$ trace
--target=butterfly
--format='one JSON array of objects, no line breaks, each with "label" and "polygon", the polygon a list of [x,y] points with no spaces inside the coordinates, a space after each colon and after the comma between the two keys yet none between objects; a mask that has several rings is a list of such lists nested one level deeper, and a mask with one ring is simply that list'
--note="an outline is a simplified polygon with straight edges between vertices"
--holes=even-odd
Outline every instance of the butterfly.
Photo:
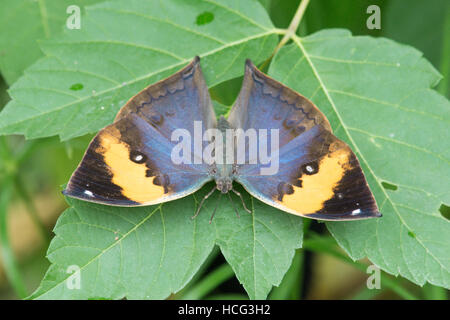
[{"label": "butterfly", "polygon": [[[243,198],[233,187],[234,180],[254,197],[267,204],[292,214],[322,220],[352,220],[381,216],[356,156],[347,144],[333,135],[329,122],[319,109],[308,99],[258,70],[250,60],[246,61],[244,78],[240,92],[227,117],[216,118],[211,99],[200,66],[200,57],[196,58],[182,69],[169,77],[149,86],[134,96],[121,108],[112,124],[99,131],[90,144],[81,162],[71,177],[63,194],[70,197],[113,206],[141,206],[157,204],[181,198],[193,193],[210,181],[215,180],[216,184],[199,205],[217,189],[223,194],[234,192]],[[204,162],[201,151],[208,145],[208,141],[202,141],[196,146],[187,148],[184,155],[194,161],[177,163],[173,162],[173,150],[177,144],[172,135],[178,128],[192,135],[198,128],[203,132],[213,129],[223,133],[230,129],[259,130],[268,136],[277,138],[278,145],[270,150],[278,154],[277,171],[271,174],[261,174],[263,163],[250,161],[251,151],[244,149],[243,163],[231,162]],[[232,153],[236,153],[236,140],[231,140]],[[244,146],[249,144],[244,136]],[[220,151],[217,146],[213,153]]]}]

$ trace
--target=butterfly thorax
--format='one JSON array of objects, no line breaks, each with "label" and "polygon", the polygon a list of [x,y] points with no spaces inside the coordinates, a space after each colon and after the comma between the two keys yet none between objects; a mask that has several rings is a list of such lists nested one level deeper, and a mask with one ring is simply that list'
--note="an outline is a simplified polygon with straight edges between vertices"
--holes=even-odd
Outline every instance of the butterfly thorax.
[{"label": "butterfly thorax", "polygon": [[228,163],[226,157],[227,134],[226,133],[227,129],[231,129],[232,128],[229,122],[222,116],[218,120],[217,129],[221,131],[223,139],[223,160],[222,164],[214,164],[214,178],[216,182],[217,189],[224,193],[229,192],[232,188],[232,183],[234,179],[234,175],[236,174],[236,165],[232,163]]}]

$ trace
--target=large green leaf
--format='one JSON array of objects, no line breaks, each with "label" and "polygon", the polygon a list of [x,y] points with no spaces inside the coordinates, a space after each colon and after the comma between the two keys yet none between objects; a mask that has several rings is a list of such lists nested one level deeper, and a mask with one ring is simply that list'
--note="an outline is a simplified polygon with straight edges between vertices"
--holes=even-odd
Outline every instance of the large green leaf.
[{"label": "large green leaf", "polygon": [[[244,60],[249,57],[258,63],[270,56],[276,44],[277,32],[258,3],[254,1],[219,1],[203,0],[188,5],[183,1],[111,2],[88,8],[81,33],[68,32],[58,40],[47,41],[43,47],[46,57],[27,70],[27,74],[10,89],[13,100],[0,116],[0,127],[7,132],[22,132],[30,138],[58,134],[64,139],[94,131],[109,123],[125,100],[147,85],[172,73],[187,63],[196,54],[202,55],[202,66],[209,86],[243,74]],[[197,200],[193,196],[159,206],[127,209],[106,207],[70,199],[71,208],[63,214],[54,230],[56,235],[49,249],[48,256],[52,264],[41,285],[31,298],[164,298],[182,288],[192,277],[209,254],[213,246],[217,244],[251,298],[265,298],[273,285],[278,285],[291,262],[295,249],[301,246],[302,234],[302,221],[247,197],[246,201],[253,212],[252,216],[241,210],[239,220],[226,198],[222,198],[212,225],[208,221],[218,198],[214,197],[207,202],[199,217],[191,221]],[[77,265],[81,271],[81,290],[71,290],[67,285],[68,267]],[[240,208],[240,202],[235,200],[235,206]],[[195,196],[202,197],[203,189]],[[130,30],[121,26],[134,26]],[[218,109],[225,108],[217,104]]]},{"label": "large green leaf", "polygon": [[100,0],[49,0],[45,1],[23,0],[2,0],[0,3],[0,70],[9,85],[11,84],[22,75],[24,70],[43,55],[38,45],[38,40],[49,38],[53,35],[61,32],[68,16],[66,10],[69,5],[77,5],[82,9],[84,5],[92,4]]},{"label": "large green leaf", "polygon": [[[354,260],[367,256],[376,264],[392,274],[400,274],[421,285],[426,281],[450,288],[449,222],[437,212],[442,203],[450,203],[450,177],[448,130],[450,108],[447,100],[430,89],[439,81],[439,75],[418,51],[385,39],[354,37],[344,30],[327,30],[302,39],[295,36],[293,43],[280,49],[269,69],[271,75],[314,101],[330,120],[337,135],[348,142],[357,153],[384,217],[377,220],[327,223],[329,230]],[[46,56],[27,70],[22,78],[11,87],[12,100],[0,114],[0,134],[21,133],[30,138],[57,135],[65,139],[96,131],[110,122],[126,100],[147,85],[167,76],[187,64],[194,55],[202,55],[202,66],[209,86],[241,76],[245,59],[250,58],[257,63],[269,58],[276,44],[278,30],[274,28],[262,6],[257,1],[180,0],[142,1],[108,2],[88,7],[81,30],[66,30],[62,36],[44,42],[42,48]],[[302,219],[279,211],[245,195],[245,201],[253,212],[252,216],[242,210],[239,199],[234,199],[240,214],[239,220],[225,197],[214,196],[207,201],[199,217],[191,221],[199,200],[211,187],[211,183],[195,195],[159,206],[139,208],[116,208],[69,200],[70,207],[59,219],[48,255],[52,264],[39,288],[31,297],[47,299],[68,298],[165,298],[172,292],[178,292],[191,278],[217,244],[251,298],[265,298],[272,286],[279,284],[291,262],[294,252],[302,243]],[[67,286],[68,268],[74,265],[81,269],[81,289],[71,289]],[[219,200],[217,212],[211,225],[207,222]],[[224,106],[216,103],[216,109],[226,112]]]},{"label": "large green leaf", "polygon": [[[232,200],[240,214],[238,219],[227,198],[214,195],[206,201],[198,217],[192,220],[199,200],[213,185],[209,184],[206,188],[189,197],[157,206],[134,208],[115,208],[69,199],[71,207],[62,214],[54,230],[56,235],[48,251],[48,257],[52,264],[39,288],[30,298],[49,299],[127,298],[132,299],[164,299],[171,293],[179,291],[193,276],[212,250],[213,246],[217,244],[251,298],[264,299],[274,284],[278,286],[291,263],[295,249],[302,245],[302,219],[279,211],[256,200],[246,197],[245,201],[254,213],[250,214],[243,210],[237,197]],[[80,289],[73,289],[71,275],[76,265],[80,271]],[[216,205],[217,211],[211,224],[207,223]]]},{"label": "large green leaf", "polygon": [[[188,2],[178,0],[156,1],[142,1],[135,0],[106,2],[86,8],[86,13],[82,20],[81,30],[65,30],[63,35],[44,42],[41,47],[46,56],[26,70],[25,76],[19,79],[9,90],[12,100],[0,114],[0,134],[20,133],[30,138],[58,135],[64,140],[98,130],[111,122],[119,109],[129,98],[148,85],[169,75],[186,65],[196,55],[203,57],[202,65],[208,85],[213,85],[242,74],[245,59],[250,58],[259,63],[269,57],[276,45],[277,33],[262,6],[256,1],[230,1],[200,0]],[[201,19],[206,15],[209,19]]]},{"label": "large green leaf", "polygon": [[294,43],[281,49],[271,65],[269,74],[308,97],[323,111],[330,121],[336,135],[349,143],[358,156],[383,216],[379,219],[347,222],[328,222],[327,226],[338,242],[354,260],[367,256],[374,263],[389,273],[401,275],[420,285],[427,282],[450,288],[450,223],[438,211],[442,203],[450,204],[450,141],[449,137],[450,105],[446,99],[430,88],[438,83],[440,76],[418,51],[410,47],[398,44],[390,40],[351,35],[347,30],[326,30],[301,39],[296,37]]}]

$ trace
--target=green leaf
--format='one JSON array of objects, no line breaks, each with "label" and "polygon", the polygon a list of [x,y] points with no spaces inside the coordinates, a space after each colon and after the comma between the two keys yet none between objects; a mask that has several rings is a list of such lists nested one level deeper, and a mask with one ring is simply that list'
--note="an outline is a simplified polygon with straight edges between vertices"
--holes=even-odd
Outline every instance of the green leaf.
[{"label": "green leaf", "polygon": [[70,5],[77,5],[81,7],[98,2],[100,0],[54,0],[46,1],[42,0],[38,1],[22,0],[2,0],[0,4],[0,70],[7,83],[11,84],[15,81],[22,75],[24,70],[43,55],[38,45],[38,40],[48,38],[53,35],[58,33],[62,30],[68,15],[65,9]]},{"label": "green leaf", "polygon": [[[169,75],[184,66],[196,55],[202,56],[202,66],[209,86],[241,76],[245,58],[252,58],[257,64],[270,56],[276,44],[278,31],[274,28],[262,7],[255,1],[226,1],[200,0],[190,4],[174,1],[150,1],[108,2],[87,8],[81,30],[66,30],[62,36],[43,42],[42,49],[47,56],[26,70],[26,75],[13,85],[10,91],[13,100],[0,115],[0,133],[23,133],[29,138],[58,135],[64,140],[90,132],[94,132],[112,121],[115,114],[127,99],[146,86]],[[218,245],[251,298],[265,298],[273,285],[278,285],[291,262],[295,248],[301,246],[302,234],[301,219],[286,214],[251,199],[253,216],[243,211],[239,220],[225,198],[225,205],[220,205],[212,224],[206,223],[213,209],[206,203],[201,218],[191,221],[195,206],[194,196],[158,207],[138,208],[112,208],[71,200],[72,207],[63,214],[55,228],[56,237],[51,244],[48,256],[52,264],[40,288],[33,294],[32,298],[138,298],[165,298],[172,292],[177,292],[189,281],[209,254],[214,244]],[[68,268],[73,265],[81,267],[82,290],[70,290],[67,285]],[[222,113],[228,111],[225,106],[215,102],[216,109]]]},{"label": "green leaf", "polygon": [[[265,299],[273,285],[278,286],[291,264],[296,249],[301,247],[303,236],[302,218],[291,215],[267,205],[245,193],[247,206],[251,210],[252,214],[242,211],[238,220],[232,206],[227,203],[220,207],[224,213],[218,217],[214,217],[216,232],[216,242],[219,246],[224,256],[235,272],[238,279],[243,285],[251,299]],[[240,199],[236,197],[233,205],[240,209]],[[239,188],[240,193],[244,194],[243,188]]]},{"label": "green leaf", "polygon": [[[11,101],[0,114],[0,134],[23,134],[28,138],[34,138],[58,135],[65,140],[98,130],[111,122],[119,109],[127,100],[148,85],[168,76],[186,65],[197,54],[203,58],[201,63],[208,85],[212,86],[242,74],[245,58],[251,58],[256,64],[270,57],[277,42],[277,32],[263,8],[257,1],[234,1],[199,0],[188,3],[176,0],[158,1],[145,1],[133,0],[101,3],[87,8],[80,30],[64,30],[64,35],[43,42],[41,47],[46,56],[27,69],[26,74],[10,88]],[[197,18],[206,12],[211,13],[215,18],[205,24],[197,24]]]},{"label": "green leaf", "polygon": [[[362,221],[340,222],[327,222],[328,229],[353,260],[367,256],[372,262],[391,274],[403,276],[415,283],[422,285],[426,282],[450,288],[450,222],[441,215],[438,210],[442,203],[450,204],[450,145],[448,135],[450,120],[450,102],[431,89],[439,82],[440,76],[432,66],[417,50],[382,38],[377,39],[364,36],[353,36],[346,30],[325,30],[304,38],[294,37],[294,43],[281,49],[271,65],[269,72],[272,76],[311,99],[325,114],[330,121],[336,135],[349,143],[357,155],[382,213],[382,218]],[[383,182],[387,182],[388,188],[383,188]]]},{"label": "green leaf", "polygon": [[6,90],[7,88],[6,84],[1,76],[0,77],[0,112],[9,100],[9,97]]},{"label": "green leaf", "polygon": [[[376,264],[388,272],[401,275],[418,284],[427,282],[450,288],[449,223],[438,211],[442,204],[450,204],[449,160],[450,152],[448,138],[449,102],[430,88],[436,85],[440,76],[418,51],[386,39],[355,37],[343,30],[327,30],[304,38],[293,35],[293,43],[280,49],[269,68],[271,75],[314,101],[328,117],[337,135],[349,143],[359,158],[384,217],[376,220],[327,223],[329,230],[354,260],[367,256]],[[96,131],[111,122],[119,108],[139,90],[177,71],[198,54],[202,57],[202,65],[209,87],[223,83],[232,88],[237,81],[224,82],[242,76],[244,60],[250,57],[256,64],[265,61],[272,53],[282,32],[274,27],[260,3],[253,1],[196,0],[188,3],[180,0],[106,2],[88,8],[83,18],[81,30],[65,30],[63,35],[42,42],[44,57],[26,70],[25,74],[9,89],[12,100],[0,114],[0,134],[22,133],[31,138],[58,135],[64,140]],[[68,199],[70,206],[58,221],[48,255],[52,264],[40,286],[31,298],[51,299],[66,298],[75,299],[164,298],[184,287],[199,269],[213,248],[217,244],[251,299],[264,299],[274,284],[278,286],[291,263],[295,249],[301,247],[303,231],[301,218],[282,212],[244,194],[245,200],[253,215],[242,210],[240,200],[233,196],[239,219],[227,199],[216,194],[206,201],[199,217],[191,219],[201,198],[212,188],[210,184],[194,195],[158,206],[135,208],[114,208]],[[81,289],[70,289],[70,266],[80,267]],[[215,109],[225,113],[228,108],[216,102]],[[217,212],[211,225],[207,222],[217,206]]]},{"label": "green leaf", "polygon": [[226,116],[226,115],[230,108],[227,106],[226,106],[215,100],[212,100],[213,104],[213,107],[217,118],[219,118],[221,115]]},{"label": "green leaf", "polygon": [[[116,208],[97,205],[75,200],[70,200],[71,207],[63,213],[54,229],[56,236],[52,241],[48,251],[48,257],[52,264],[45,277],[40,288],[30,297],[45,299],[86,299],[100,297],[115,299],[126,297],[130,299],[151,299],[164,298],[182,288],[191,278],[211,251],[214,244],[214,233],[209,231],[206,214],[194,220],[190,219],[196,204],[191,197],[181,201],[174,201],[161,206],[134,208]],[[80,289],[71,289],[68,270],[70,266],[80,267]]]},{"label": "green leaf", "polygon": [[[193,196],[155,206],[132,208],[107,207],[73,199],[68,199],[71,206],[60,218],[54,230],[55,236],[48,251],[48,257],[52,264],[38,289],[29,297],[36,299],[86,299],[100,297],[115,299],[126,297],[130,299],[162,299],[179,290],[186,285],[217,244],[251,298],[264,299],[273,285],[278,285],[291,264],[295,249],[301,247],[302,235],[302,219],[279,211],[256,200],[245,197],[246,204],[251,204],[252,215],[244,211],[238,198],[234,196],[233,201],[240,215],[239,219],[226,197],[220,197],[217,193],[207,200],[197,218],[191,219],[201,198],[213,187],[209,184]],[[77,266],[80,270],[80,289],[72,289],[69,266]],[[217,211],[211,224],[208,220],[217,205]]]}]

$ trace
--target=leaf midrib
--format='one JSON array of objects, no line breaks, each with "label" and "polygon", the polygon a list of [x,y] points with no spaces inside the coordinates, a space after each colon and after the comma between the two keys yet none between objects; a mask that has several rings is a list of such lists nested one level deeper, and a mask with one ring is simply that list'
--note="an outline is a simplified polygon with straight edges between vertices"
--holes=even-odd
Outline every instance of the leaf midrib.
[{"label": "leaf midrib", "polygon": [[41,16],[41,19],[44,32],[46,38],[49,38],[50,36],[50,29],[48,23],[48,16],[46,7],[45,2],[45,0],[38,0],[40,16]]},{"label": "leaf midrib", "polygon": [[[89,265],[93,262],[95,261],[106,252],[107,252],[115,246],[119,244],[121,245],[123,239],[126,239],[130,234],[134,232],[143,224],[149,219],[153,216],[154,213],[161,209],[162,204],[158,206],[152,211],[144,218],[140,222],[135,224],[132,228],[116,241],[104,249],[100,252],[84,265],[80,267],[80,272]],[[48,293],[55,288],[60,285],[67,280],[70,276],[70,274],[68,274],[68,276],[61,281],[49,288],[44,292],[40,294],[33,297],[33,299],[35,299]]]},{"label": "leaf midrib", "polygon": [[[140,13],[132,11],[124,10],[119,10],[112,8],[108,8],[106,7],[101,9],[104,11],[109,11],[114,12],[120,14],[124,13],[126,14],[144,18],[148,20],[154,21],[173,26],[181,30],[183,30],[199,36],[213,41],[222,45],[225,45],[226,43],[207,34],[202,33],[195,30],[179,24],[175,23],[172,21],[168,20],[164,20],[153,16]],[[264,29],[262,30],[266,30],[268,29]]]},{"label": "leaf midrib", "polygon": [[[266,32],[257,34],[234,41],[227,44],[206,52],[200,55],[202,57],[208,56],[232,46],[238,45],[254,39],[260,38],[274,34],[279,34],[280,30],[273,28]],[[71,106],[82,102],[92,98],[93,95],[89,95],[60,106],[57,108],[45,111],[34,116],[29,118],[24,118],[21,120],[5,126],[4,128],[13,125],[17,125],[24,122],[29,121],[30,118],[40,117],[49,114],[60,111]],[[136,83],[168,70],[178,67],[182,66],[190,61],[188,58],[177,63],[163,68],[136,78],[127,82],[126,86],[128,86]],[[119,85],[100,91],[94,95],[96,97],[109,93],[125,86],[120,84]]]},{"label": "leaf midrib", "polygon": [[[345,124],[336,106],[320,76],[318,71],[315,67],[310,58],[307,52],[303,46],[301,42],[301,38],[296,35],[293,35],[292,38],[294,42],[299,48],[302,52],[311,68],[315,76],[323,90],[326,97],[333,109],[345,132],[353,146],[355,148],[361,159],[365,164],[377,183],[379,188],[381,189],[386,198],[390,203],[396,214],[403,225],[408,230],[412,230],[408,225],[399,212],[395,204],[390,197],[382,185],[381,182],[375,174],[373,170],[355,142],[353,138]],[[422,242],[422,241],[416,233],[416,240],[425,250],[439,265],[441,269],[448,270],[442,264],[439,259],[434,256]],[[405,258],[405,264],[407,264]]]}]

